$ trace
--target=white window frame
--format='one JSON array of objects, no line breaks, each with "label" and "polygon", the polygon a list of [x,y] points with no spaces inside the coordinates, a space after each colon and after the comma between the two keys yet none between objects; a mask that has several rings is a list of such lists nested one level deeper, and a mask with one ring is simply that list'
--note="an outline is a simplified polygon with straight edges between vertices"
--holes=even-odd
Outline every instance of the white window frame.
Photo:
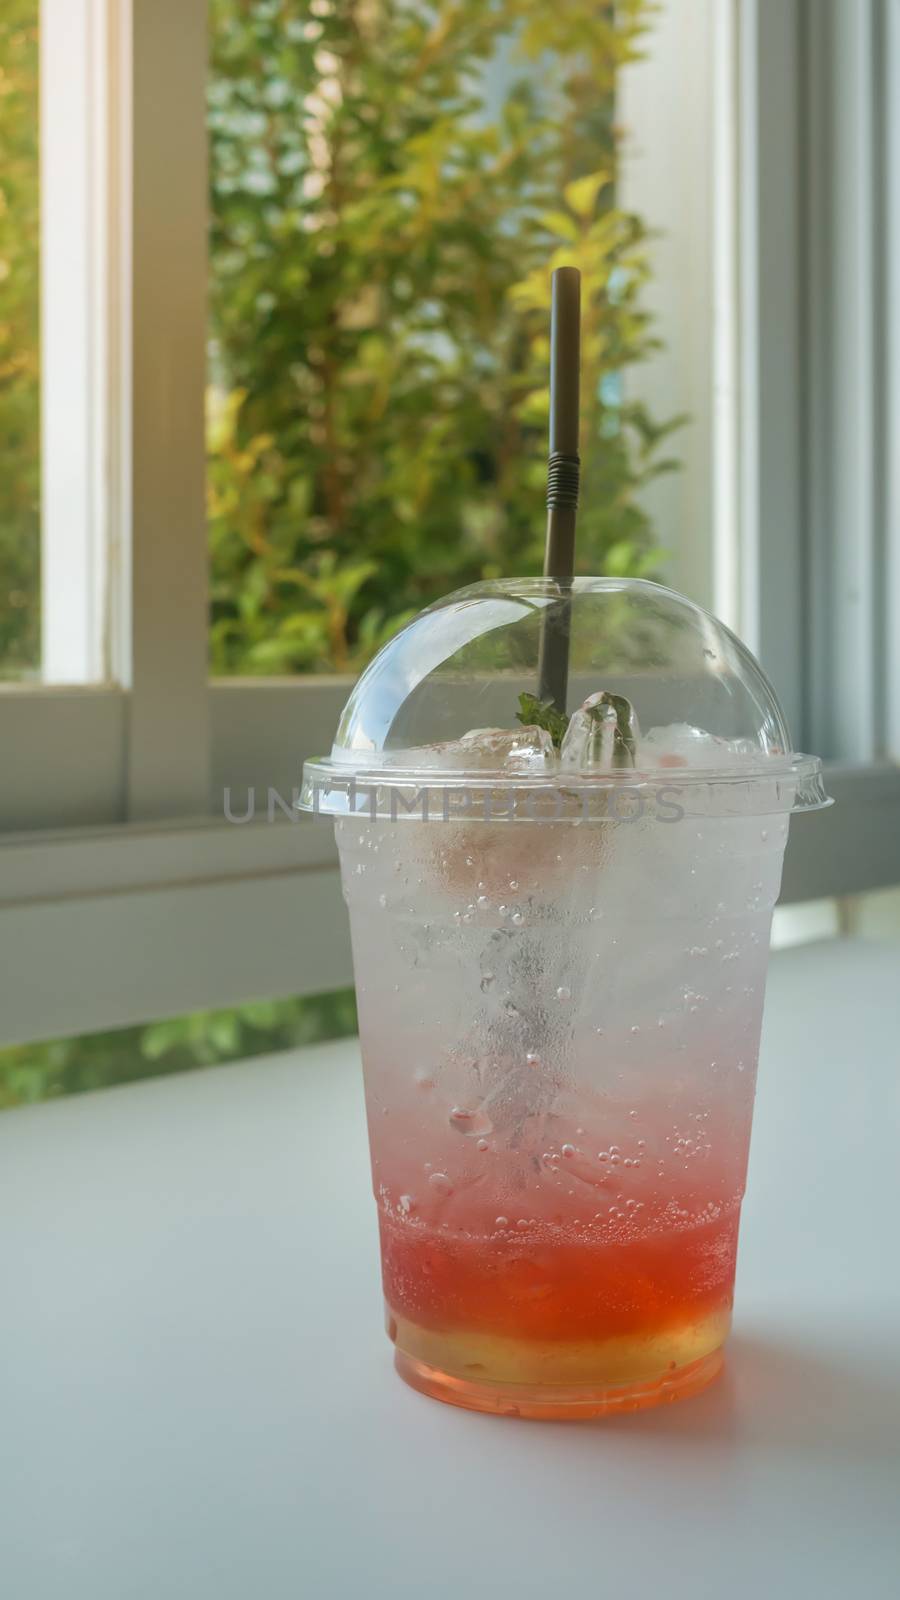
[{"label": "white window frame", "polygon": [[[47,670],[63,682],[0,689],[0,1043],[72,1033],[253,998],[321,990],[350,982],[349,944],[330,831],[318,823],[265,822],[266,791],[290,798],[305,756],[326,749],[349,683],[343,679],[208,680],[204,439],[206,252],[206,0],[65,0],[88,27],[85,64],[106,89],[90,119],[71,84],[86,150],[106,148],[108,189],[95,198],[85,253],[105,237],[104,319],[94,292],[78,350],[94,431],[76,436],[86,489],[66,545],[64,503],[51,500],[48,559],[94,586],[79,601],[75,643],[52,614]],[[850,15],[839,0],[817,0],[816,16],[829,12],[823,59],[800,62],[807,0],[667,0],[648,59],[624,96],[641,125],[645,151],[627,180],[633,202],[661,231],[653,292],[667,349],[640,380],[658,415],[687,410],[693,419],[677,443],[687,467],[653,493],[662,539],[675,547],[674,581],[719,611],[758,649],[814,747],[817,730],[853,763],[828,777],[839,805],[791,830],[784,899],[845,895],[900,879],[900,626],[900,531],[897,435],[900,324],[885,287],[900,265],[900,114],[877,89],[874,61],[900,69],[900,0],[867,0]],[[845,206],[832,283],[814,286],[808,313],[796,266],[839,198]],[[803,197],[810,135],[822,124],[847,130],[833,195]],[[859,404],[858,427],[843,438],[820,399],[848,384]],[[823,656],[824,623],[840,644],[828,689],[814,694],[806,663]],[[871,689],[872,715],[858,727],[842,686],[850,666]],[[226,786],[240,814],[248,786],[256,789],[257,818],[239,826],[222,815]],[[839,339],[821,333],[836,295],[852,310]],[[867,639],[870,626],[893,668],[888,692]],[[878,595],[868,554],[882,548],[887,582]],[[868,426],[877,382],[883,391],[881,434]],[[876,110],[863,139],[858,111],[869,95]],[[809,502],[826,464],[828,504]],[[807,125],[796,109],[799,81],[806,82]],[[881,317],[889,340],[882,360],[874,336]],[[47,260],[45,295],[61,292]],[[809,607],[807,573],[822,585]]]},{"label": "white window frame", "polygon": [[[659,231],[650,296],[661,325],[666,350],[631,381],[660,416],[687,410],[691,419],[676,443],[686,469],[656,486],[649,500],[664,544],[674,548],[673,581],[721,614],[758,654],[780,691],[798,742],[825,755],[835,808],[793,827],[785,865],[783,903],[848,895],[900,881],[900,318],[889,288],[900,271],[900,105],[885,89],[900,76],[900,0],[668,0],[655,28],[649,57],[626,74],[622,120],[640,127],[640,147],[625,169],[626,199]],[[822,139],[840,142],[841,162],[817,163],[811,146]]]},{"label": "white window frame", "polygon": [[108,678],[108,509],[106,466],[110,456],[108,395],[98,376],[110,370],[109,341],[112,331],[106,309],[113,290],[117,261],[109,226],[112,219],[106,176],[112,156],[111,97],[106,93],[108,41],[104,8],[92,0],[41,0],[39,83],[40,96],[41,320],[41,526],[42,560],[41,625],[43,682],[88,685]]}]

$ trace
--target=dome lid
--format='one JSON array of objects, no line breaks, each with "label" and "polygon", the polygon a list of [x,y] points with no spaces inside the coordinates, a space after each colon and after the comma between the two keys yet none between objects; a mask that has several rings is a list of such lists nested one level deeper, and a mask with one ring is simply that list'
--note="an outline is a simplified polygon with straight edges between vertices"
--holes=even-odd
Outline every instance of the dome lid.
[{"label": "dome lid", "polygon": [[[564,589],[555,580],[534,578],[488,581],[457,591],[423,611],[383,647],[356,683],[341,717],[330,757],[306,763],[301,808],[341,814],[365,807],[357,789],[367,784],[373,815],[388,806],[391,790],[436,783],[477,796],[507,787],[516,795],[563,789],[567,793],[678,782],[705,810],[718,786],[717,808],[751,811],[815,809],[828,804],[818,759],[795,754],[776,693],[752,654],[727,627],[683,596],[647,580],[579,577]],[[569,668],[565,716],[537,697],[542,638],[569,629]]]}]

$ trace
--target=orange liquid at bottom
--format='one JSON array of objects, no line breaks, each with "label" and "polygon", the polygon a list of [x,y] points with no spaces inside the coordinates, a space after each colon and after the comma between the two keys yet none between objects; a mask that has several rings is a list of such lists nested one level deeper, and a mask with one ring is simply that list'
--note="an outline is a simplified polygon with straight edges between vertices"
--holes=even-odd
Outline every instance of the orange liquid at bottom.
[{"label": "orange liquid at bottom", "polygon": [[536,1417],[587,1416],[654,1405],[696,1392],[717,1374],[730,1320],[740,1202],[726,1205],[711,1202],[707,1218],[674,1223],[661,1207],[636,1230],[593,1229],[589,1223],[558,1230],[536,1218],[480,1235],[419,1225],[381,1213],[381,1238],[388,1330],[396,1346],[397,1369],[408,1382],[436,1397],[474,1409]]}]

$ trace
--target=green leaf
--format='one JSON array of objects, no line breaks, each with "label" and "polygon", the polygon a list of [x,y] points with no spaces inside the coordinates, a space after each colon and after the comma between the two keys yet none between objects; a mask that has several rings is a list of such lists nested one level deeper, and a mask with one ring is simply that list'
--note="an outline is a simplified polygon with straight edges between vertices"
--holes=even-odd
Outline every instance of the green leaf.
[{"label": "green leaf", "polygon": [[610,175],[602,171],[597,171],[567,183],[563,189],[563,195],[567,205],[581,220],[587,220],[593,217],[599,192],[611,182]]},{"label": "green leaf", "polygon": [[519,697],[519,709],[516,715],[518,721],[525,726],[533,726],[548,731],[556,748],[560,748],[570,719],[567,714],[559,712],[551,701],[542,701],[529,692],[522,692]]},{"label": "green leaf", "polygon": [[540,220],[543,227],[551,234],[571,242],[576,242],[579,236],[578,226],[571,216],[561,210],[553,210],[543,214]]}]

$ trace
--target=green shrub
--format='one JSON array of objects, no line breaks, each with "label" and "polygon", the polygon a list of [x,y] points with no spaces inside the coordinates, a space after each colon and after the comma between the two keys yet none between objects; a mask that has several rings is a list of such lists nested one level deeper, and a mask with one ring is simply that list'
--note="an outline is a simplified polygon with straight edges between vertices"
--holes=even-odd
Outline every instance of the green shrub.
[{"label": "green shrub", "polygon": [[206,1011],[136,1027],[0,1049],[0,1109],[233,1060],[351,1035],[356,1032],[356,1005],[352,988],[314,996],[256,1002],[223,1010]]},{"label": "green shrub", "polygon": [[636,56],[652,10],[643,0],[606,4],[585,0],[554,7],[531,0],[347,0],[288,6],[271,0],[212,0],[211,141],[211,382],[209,402],[209,501],[213,594],[212,659],[216,672],[257,673],[357,669],[403,620],[442,593],[484,576],[540,571],[544,521],[550,267],[576,263],[584,279],[581,571],[650,575],[661,558],[638,491],[671,463],[659,450],[668,430],[623,396],[622,373],[655,347],[641,295],[648,273],[645,225],[616,205],[615,73]]}]

